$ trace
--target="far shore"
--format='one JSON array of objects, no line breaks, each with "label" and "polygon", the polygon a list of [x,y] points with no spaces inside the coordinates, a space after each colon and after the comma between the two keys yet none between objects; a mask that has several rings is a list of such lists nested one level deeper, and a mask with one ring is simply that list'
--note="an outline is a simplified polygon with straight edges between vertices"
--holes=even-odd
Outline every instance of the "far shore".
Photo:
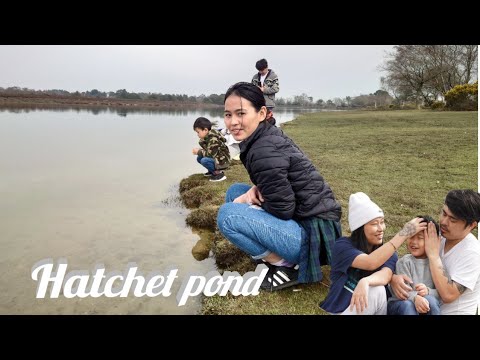
[{"label": "far shore", "polygon": [[211,104],[192,102],[168,101],[143,100],[129,99],[120,99],[81,97],[41,96],[36,95],[28,96],[6,96],[0,95],[0,108],[50,108],[73,107],[78,107],[91,108],[95,107],[153,109],[170,109],[174,108],[191,109],[210,109],[223,108],[223,105]]},{"label": "far shore", "polygon": [[[88,97],[82,97],[42,95],[35,94],[27,95],[0,94],[0,109],[10,108],[25,109],[42,109],[75,108],[112,108],[133,109],[158,110],[181,109],[185,110],[208,109],[223,109],[223,104],[202,103],[198,102],[176,101],[145,100],[137,99],[100,98]],[[278,105],[276,109],[307,109],[310,111],[341,111],[336,109],[330,109],[300,106],[296,105]]]}]

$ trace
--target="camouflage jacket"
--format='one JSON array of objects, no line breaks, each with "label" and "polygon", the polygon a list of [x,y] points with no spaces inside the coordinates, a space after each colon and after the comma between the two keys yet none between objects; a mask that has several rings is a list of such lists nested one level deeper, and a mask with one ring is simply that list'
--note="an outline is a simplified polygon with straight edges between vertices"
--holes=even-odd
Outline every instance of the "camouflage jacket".
[{"label": "camouflage jacket", "polygon": [[220,132],[214,129],[211,129],[205,138],[199,140],[199,144],[202,149],[198,153],[199,156],[213,158],[215,162],[216,170],[223,169],[228,167],[230,163],[230,155],[228,147],[225,139]]}]

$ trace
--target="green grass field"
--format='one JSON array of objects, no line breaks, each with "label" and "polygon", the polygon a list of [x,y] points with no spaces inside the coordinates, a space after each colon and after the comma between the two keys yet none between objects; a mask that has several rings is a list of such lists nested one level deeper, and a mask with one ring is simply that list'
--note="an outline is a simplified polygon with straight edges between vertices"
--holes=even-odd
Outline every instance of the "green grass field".
[{"label": "green grass field", "polygon": [[[325,112],[305,114],[284,125],[283,129],[309,157],[332,188],[343,209],[342,222],[343,235],[348,235],[348,201],[350,194],[360,191],[364,192],[384,210],[387,227],[385,237],[387,241],[400,230],[404,223],[417,215],[429,215],[438,219],[445,195],[452,189],[470,188],[478,191],[478,112],[387,111],[356,111],[352,112]],[[229,296],[204,298],[203,314],[323,314],[317,305],[325,297],[328,290],[327,286],[321,283],[303,285],[273,293],[262,292],[257,296],[240,297]],[[249,182],[247,174],[242,165],[235,165],[226,171],[227,181],[212,184],[196,175],[181,182],[188,187],[189,181],[201,184],[202,192],[194,187],[190,190],[189,198],[194,198],[195,193],[208,200],[195,204],[208,209],[214,209],[223,202],[225,191],[233,182]],[[400,255],[405,254],[405,244],[399,250]],[[202,219],[211,225],[213,219],[205,220],[205,210]],[[209,213],[212,218],[217,212],[213,210]],[[190,214],[194,220],[197,209]],[[324,273],[328,274],[328,266],[324,266]],[[328,275],[323,280],[327,283]]]}]

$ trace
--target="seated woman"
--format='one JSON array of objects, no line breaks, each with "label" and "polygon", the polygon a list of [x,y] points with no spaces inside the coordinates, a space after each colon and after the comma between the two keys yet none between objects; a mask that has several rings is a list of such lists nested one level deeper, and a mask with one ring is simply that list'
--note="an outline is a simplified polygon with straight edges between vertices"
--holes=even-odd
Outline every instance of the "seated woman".
[{"label": "seated woman", "polygon": [[402,230],[398,233],[387,243],[382,243],[385,229],[384,213],[363,191],[350,195],[348,220],[352,236],[339,238],[336,242],[333,249],[331,271],[331,285],[326,299],[319,306],[330,314],[355,315],[387,315],[387,295],[385,286],[390,282],[398,258],[396,251],[403,242],[420,231],[424,230],[427,226],[425,222],[421,223],[422,218],[415,218],[405,224]]},{"label": "seated woman", "polygon": [[225,108],[224,117],[225,125],[236,140],[240,142],[240,158],[246,169],[254,186],[243,184],[233,184],[226,192],[226,202],[219,210],[217,221],[218,227],[224,236],[258,262],[264,261],[270,269],[260,288],[273,291],[300,283],[319,281],[322,279],[321,264],[329,263],[334,241],[341,236],[340,218],[341,208],[329,186],[307,157],[290,138],[285,135],[282,130],[266,122],[267,110],[263,94],[259,88],[249,83],[237,83],[228,89],[225,96]]}]

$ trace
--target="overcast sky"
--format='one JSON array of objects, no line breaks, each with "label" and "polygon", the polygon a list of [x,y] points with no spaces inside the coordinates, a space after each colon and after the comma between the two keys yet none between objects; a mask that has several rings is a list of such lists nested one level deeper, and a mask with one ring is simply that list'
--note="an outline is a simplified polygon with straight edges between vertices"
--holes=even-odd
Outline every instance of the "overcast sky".
[{"label": "overcast sky", "polygon": [[305,93],[317,100],[373,93],[380,88],[380,74],[378,67],[382,62],[386,52],[392,49],[393,45],[314,45],[310,46],[282,45],[269,46],[251,45],[190,45],[135,45],[113,46],[94,45],[88,46],[49,46],[23,46],[1,45],[0,50],[0,87],[20,86],[35,89],[62,89],[70,91],[85,91],[95,89],[102,91],[115,91],[122,88],[130,92],[148,92],[199,95],[222,94],[232,84],[239,81],[250,81],[256,71],[255,62],[264,57],[279,77],[280,91],[277,96],[285,98]]}]

